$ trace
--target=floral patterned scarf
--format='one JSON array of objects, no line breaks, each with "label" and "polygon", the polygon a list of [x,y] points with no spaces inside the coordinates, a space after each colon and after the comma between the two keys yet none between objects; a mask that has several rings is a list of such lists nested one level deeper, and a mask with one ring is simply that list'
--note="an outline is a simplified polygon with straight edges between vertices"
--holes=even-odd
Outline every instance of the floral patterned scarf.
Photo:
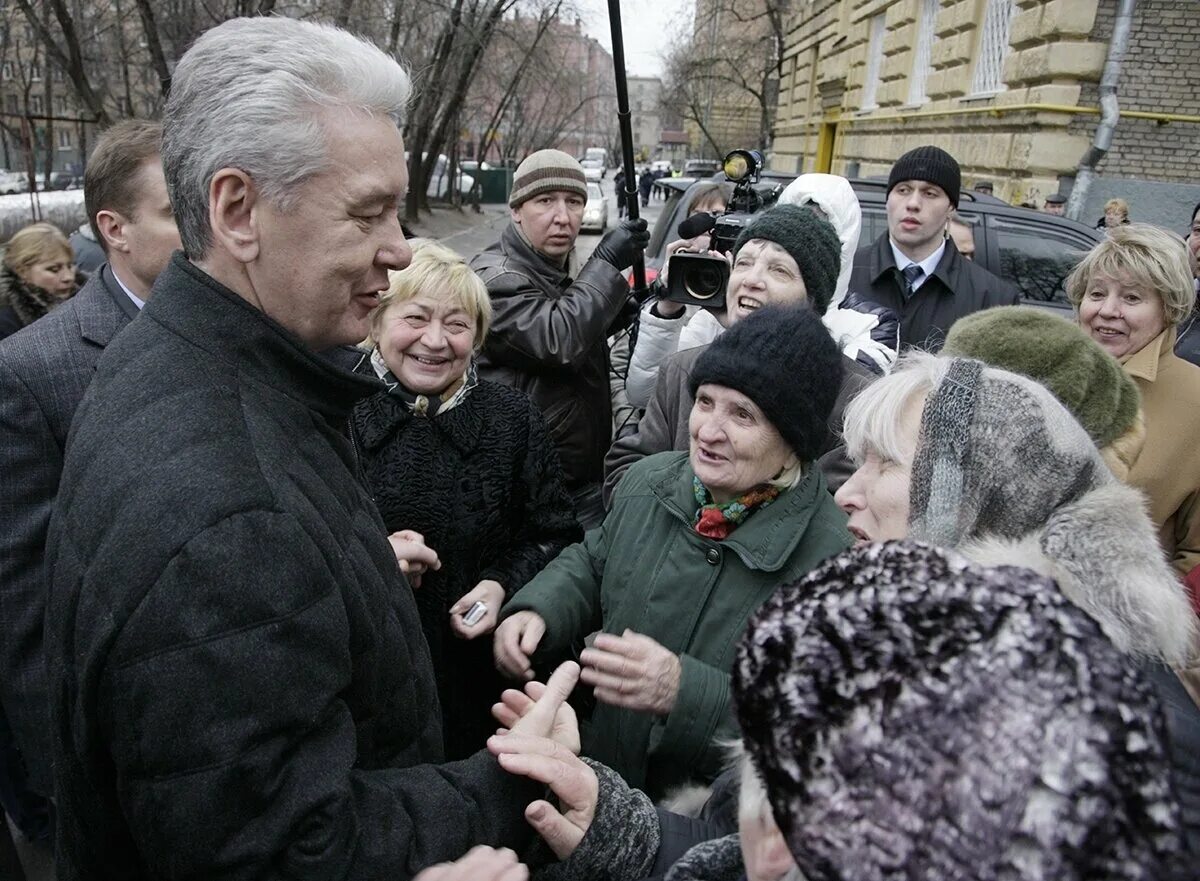
[{"label": "floral patterned scarf", "polygon": [[698,506],[695,516],[694,530],[700,535],[717,540],[723,540],[742,523],[756,510],[767,507],[779,496],[781,490],[769,485],[761,485],[752,489],[738,498],[722,504],[715,503],[711,494],[698,477],[694,475],[693,482],[694,493]]}]

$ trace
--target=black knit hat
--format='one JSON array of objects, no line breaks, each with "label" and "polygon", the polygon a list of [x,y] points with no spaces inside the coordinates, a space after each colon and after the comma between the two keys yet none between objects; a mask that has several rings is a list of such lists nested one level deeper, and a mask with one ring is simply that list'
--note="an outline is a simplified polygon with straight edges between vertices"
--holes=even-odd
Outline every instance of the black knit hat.
[{"label": "black knit hat", "polygon": [[946,193],[953,206],[958,207],[961,187],[961,173],[958,163],[949,153],[935,146],[927,145],[913,149],[902,155],[893,166],[888,179],[888,194],[900,182],[910,180],[918,180],[936,184]]},{"label": "black knit hat", "polygon": [[841,242],[833,226],[826,220],[816,215],[810,207],[787,204],[778,204],[755,216],[736,239],[732,252],[734,258],[746,242],[757,239],[774,242],[784,249],[797,263],[806,289],[806,297],[818,315],[824,315],[833,297],[841,267]]},{"label": "black knit hat", "polygon": [[842,355],[819,316],[805,305],[762,307],[717,337],[697,360],[689,377],[689,390],[694,399],[699,385],[710,383],[733,389],[748,396],[763,412],[802,462],[812,462],[828,448],[829,432],[827,423],[843,379]]},{"label": "black knit hat", "polygon": [[757,610],[737,648],[731,684],[737,715],[751,760],[766,789],[774,818],[804,877],[861,881],[1022,878],[1028,881],[1140,881],[1176,877],[1183,849],[1164,726],[1153,690],[1137,669],[1050,580],[1016,567],[980,568],[950,552],[910,541],[860,547],[830,559],[796,584],[781,587]]}]

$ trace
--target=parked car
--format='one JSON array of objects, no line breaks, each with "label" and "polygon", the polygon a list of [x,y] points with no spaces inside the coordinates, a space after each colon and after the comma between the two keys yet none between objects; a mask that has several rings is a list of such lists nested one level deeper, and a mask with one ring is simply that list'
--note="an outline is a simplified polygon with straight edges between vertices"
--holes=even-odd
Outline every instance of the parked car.
[{"label": "parked car", "polygon": [[[1073,310],[1066,296],[1065,280],[1083,255],[1103,239],[1103,232],[1076,221],[1010,205],[994,196],[963,190],[957,215],[973,229],[976,263],[1019,286],[1024,303],[1069,313]],[[659,182],[670,194],[654,228],[646,253],[647,280],[656,276],[665,259],[666,245],[677,238],[677,229],[688,201],[688,190],[701,182],[685,178],[665,178]],[[850,179],[863,211],[860,248],[886,232],[886,180]],[[795,176],[764,171],[756,188],[766,206],[774,203]]]},{"label": "parked car", "polygon": [[683,174],[684,177],[703,178],[711,177],[722,169],[722,163],[716,160],[700,159],[689,159],[684,163]]},{"label": "parked car", "polygon": [[[439,154],[427,187],[427,194],[428,198],[443,199],[448,198],[450,191],[449,160],[445,154]],[[471,175],[466,173],[460,162],[458,170],[458,186],[460,194],[464,195],[469,194],[475,183],[475,178]],[[410,156],[406,150],[405,156],[406,162],[410,161]],[[427,158],[427,154],[423,154],[423,158]]]},{"label": "parked car", "polygon": [[652,172],[657,174],[661,172],[664,175],[669,176],[673,170],[671,162],[668,160],[656,160],[651,163],[650,168]]},{"label": "parked car", "polygon": [[603,162],[597,159],[585,159],[580,163],[584,171],[585,179],[590,182],[592,181],[599,182],[606,176],[606,169]]},{"label": "parked car", "polygon": [[5,172],[0,175],[0,195],[14,194],[23,193],[28,191],[28,180],[27,175],[21,172]]},{"label": "parked car", "polygon": [[588,181],[587,186],[588,197],[585,207],[580,231],[587,231],[604,232],[607,226],[609,211],[609,201],[598,183]]}]

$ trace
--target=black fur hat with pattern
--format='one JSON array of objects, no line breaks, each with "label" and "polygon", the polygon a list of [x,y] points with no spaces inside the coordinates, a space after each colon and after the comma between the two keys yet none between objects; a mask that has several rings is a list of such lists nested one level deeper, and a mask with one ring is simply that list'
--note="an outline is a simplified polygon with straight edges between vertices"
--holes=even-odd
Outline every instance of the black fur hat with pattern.
[{"label": "black fur hat with pattern", "polygon": [[1178,877],[1182,849],[1178,808],[1170,787],[1164,728],[1152,689],[1084,613],[1067,600],[1051,581],[1019,567],[981,568],[952,553],[914,542],[862,546],[833,558],[798,583],[783,587],[756,613],[736,652],[733,687],[739,723],[756,768],[764,781],[776,821],[807,881],[1016,881],[1147,881]]}]

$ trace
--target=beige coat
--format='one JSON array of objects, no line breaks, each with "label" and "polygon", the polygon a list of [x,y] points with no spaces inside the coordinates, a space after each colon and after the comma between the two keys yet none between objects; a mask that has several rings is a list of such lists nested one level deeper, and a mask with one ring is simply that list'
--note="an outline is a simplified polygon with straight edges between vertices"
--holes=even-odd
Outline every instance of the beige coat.
[{"label": "beige coat", "polygon": [[1124,370],[1136,381],[1142,396],[1146,433],[1145,444],[1129,475],[1128,482],[1145,493],[1149,501],[1151,518],[1159,529],[1160,541],[1175,569],[1183,576],[1200,563],[1200,369],[1173,354],[1176,332],[1172,326],[1124,361]]}]

